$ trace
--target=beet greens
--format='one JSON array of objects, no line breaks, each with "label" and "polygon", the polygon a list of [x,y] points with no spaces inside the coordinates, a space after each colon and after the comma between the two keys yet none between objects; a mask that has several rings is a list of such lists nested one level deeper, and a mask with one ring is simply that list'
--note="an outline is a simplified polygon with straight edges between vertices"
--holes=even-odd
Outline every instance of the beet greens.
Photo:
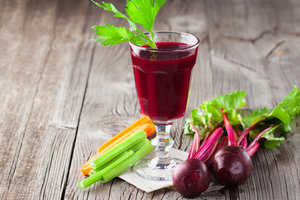
[{"label": "beet greens", "polygon": [[[185,134],[194,134],[197,132],[197,138],[198,144],[202,141],[201,146],[205,146],[206,141],[217,128],[222,127],[228,134],[228,146],[237,145],[241,146],[247,151],[251,151],[251,157],[258,148],[256,144],[261,145],[268,149],[272,149],[280,145],[281,142],[285,141],[285,136],[291,131],[290,124],[298,113],[299,115],[300,105],[300,90],[295,86],[290,92],[274,109],[264,108],[255,110],[249,115],[242,117],[239,110],[245,106],[246,102],[245,98],[246,92],[238,90],[234,92],[219,96],[213,100],[204,102],[200,107],[201,111],[197,108],[191,111],[192,117],[186,120],[184,131]],[[193,151],[189,157],[192,157],[197,151]],[[198,147],[192,145],[194,150]],[[218,143],[220,138],[215,142]],[[222,139],[225,136],[221,136]]]},{"label": "beet greens", "polygon": [[[204,162],[210,167],[215,177],[222,183],[229,186],[235,186],[244,183],[246,179],[250,176],[252,168],[252,163],[250,157],[254,155],[258,148],[263,145],[266,149],[272,149],[278,146],[284,141],[286,136],[291,130],[290,125],[300,110],[300,90],[295,86],[291,91],[274,109],[264,108],[255,110],[250,114],[244,117],[240,114],[239,110],[245,106],[246,102],[245,98],[246,92],[237,90],[235,92],[219,96],[213,100],[204,102],[200,107],[201,111],[197,108],[191,111],[192,117],[186,120],[184,131],[185,134],[194,134],[194,138],[188,158],[195,158]],[[237,166],[234,171],[232,166]]]}]

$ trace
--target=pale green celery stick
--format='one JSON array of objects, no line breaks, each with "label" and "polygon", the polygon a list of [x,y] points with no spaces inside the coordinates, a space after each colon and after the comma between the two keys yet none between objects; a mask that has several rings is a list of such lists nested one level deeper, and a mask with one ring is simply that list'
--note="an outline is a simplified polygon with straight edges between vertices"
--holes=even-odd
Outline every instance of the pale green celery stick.
[{"label": "pale green celery stick", "polygon": [[77,184],[77,187],[81,189],[84,189],[97,182],[103,179],[103,175],[102,171],[100,171],[90,176]]},{"label": "pale green celery stick", "polygon": [[[124,154],[129,153],[126,151],[124,152],[123,152],[116,156],[114,159],[110,160],[111,161],[107,163],[100,168],[96,170],[97,169],[93,169],[89,172],[89,176],[90,176],[100,171],[106,169],[104,168],[108,167],[114,162],[121,158]],[[131,150],[133,149],[128,149]]]},{"label": "pale green celery stick", "polygon": [[81,189],[84,189],[95,183],[99,181],[102,182],[103,178],[103,174],[109,173],[109,171],[111,171],[115,168],[123,163],[132,156],[134,155],[134,151],[131,150],[127,152],[124,152],[122,156],[117,159],[112,163],[102,170],[99,171],[85,179],[77,184],[77,187]]},{"label": "pale green celery stick", "polygon": [[146,134],[144,131],[140,131],[135,133],[131,136],[114,147],[103,154],[102,155],[91,162],[90,165],[93,169],[99,170],[101,168],[107,163],[113,159],[121,153],[125,151],[126,151],[139,142],[145,138],[146,138]]},{"label": "pale green celery stick", "polygon": [[89,176],[91,176],[95,174],[101,170],[97,171],[93,169],[91,171],[90,169]]},{"label": "pale green celery stick", "polygon": [[145,138],[130,148],[130,150],[133,150],[135,152],[139,150],[140,149],[150,141],[146,138]]},{"label": "pale green celery stick", "polygon": [[111,170],[104,173],[103,174],[103,178],[101,179],[101,183],[105,183],[109,181],[125,171],[136,163],[147,155],[152,151],[154,150],[154,145],[153,147],[150,140],[146,145],[145,145],[133,155],[129,158],[127,159],[119,165],[114,168],[111,169]]},{"label": "pale green celery stick", "polygon": [[[135,152],[137,151],[149,142],[150,141],[146,138],[145,138],[139,142],[129,149],[130,150],[134,151]],[[102,170],[111,164],[109,163],[108,163],[101,168],[97,170],[93,169],[89,172],[89,175],[92,175]],[[122,156],[123,156],[124,153],[128,153],[126,152],[124,152],[122,153],[113,159],[112,162],[113,162],[118,159]]]}]

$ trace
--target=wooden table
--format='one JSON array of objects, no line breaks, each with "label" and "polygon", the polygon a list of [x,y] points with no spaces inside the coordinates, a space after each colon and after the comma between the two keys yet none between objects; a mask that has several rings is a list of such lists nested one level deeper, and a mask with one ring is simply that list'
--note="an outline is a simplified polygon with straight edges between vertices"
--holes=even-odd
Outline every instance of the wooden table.
[{"label": "wooden table", "polygon": [[[147,194],[118,178],[104,185],[97,184],[84,192],[76,188],[76,183],[84,178],[78,168],[95,153],[97,147],[134,121],[140,116],[134,83],[128,44],[111,47],[98,46],[90,39],[94,37],[94,31],[89,28],[93,25],[109,23],[117,25],[127,25],[125,21],[113,18],[111,13],[106,12],[86,0],[0,0],[0,195],[0,199],[113,199],[184,199],[181,195],[173,190],[165,189]],[[156,30],[177,30],[194,33],[201,39],[197,63],[194,69],[189,106],[185,116],[189,116],[189,111],[202,103],[219,95],[239,89],[245,90],[247,94],[248,108],[274,107],[295,85],[300,85],[300,0],[294,0],[225,0],[167,0],[156,21]],[[272,151],[261,149],[253,158],[254,168],[251,178],[243,185],[237,188],[227,189],[203,195],[195,199],[279,199],[300,199],[300,134],[295,134],[278,148]],[[181,134],[184,118],[176,122],[172,130],[172,135],[175,139],[175,148],[188,151],[191,139]],[[293,132],[300,133],[299,117],[293,125]],[[124,8],[124,1],[112,1],[120,9]]]}]

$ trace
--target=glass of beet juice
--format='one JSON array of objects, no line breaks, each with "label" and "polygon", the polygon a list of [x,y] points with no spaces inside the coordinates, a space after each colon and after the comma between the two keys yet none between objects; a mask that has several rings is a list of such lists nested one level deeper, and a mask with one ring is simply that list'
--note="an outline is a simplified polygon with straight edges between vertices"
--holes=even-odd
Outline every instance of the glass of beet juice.
[{"label": "glass of beet juice", "polygon": [[172,180],[172,172],[176,165],[181,160],[173,159],[169,156],[169,149],[173,146],[174,142],[169,133],[174,120],[183,117],[186,109],[188,98],[191,73],[196,61],[197,51],[199,42],[198,38],[191,34],[178,32],[154,32],[154,38],[156,42],[157,49],[153,49],[148,46],[140,46],[130,43],[130,48],[136,87],[142,114],[149,116],[156,126],[156,137],[152,140],[152,144],[156,147],[156,157],[149,159],[144,159],[135,165],[134,170],[140,175],[148,179],[157,180]]}]

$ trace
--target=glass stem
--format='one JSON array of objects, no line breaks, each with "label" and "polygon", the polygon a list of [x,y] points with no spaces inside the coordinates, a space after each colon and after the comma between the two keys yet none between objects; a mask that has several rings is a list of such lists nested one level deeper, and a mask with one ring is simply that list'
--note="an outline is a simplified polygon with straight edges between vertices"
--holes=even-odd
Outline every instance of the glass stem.
[{"label": "glass stem", "polygon": [[169,155],[169,152],[174,143],[174,141],[169,135],[172,124],[164,125],[165,124],[161,124],[159,125],[155,125],[156,127],[156,136],[152,141],[152,145],[155,146],[156,150],[156,154],[153,165],[169,165],[171,161],[171,159]]}]

